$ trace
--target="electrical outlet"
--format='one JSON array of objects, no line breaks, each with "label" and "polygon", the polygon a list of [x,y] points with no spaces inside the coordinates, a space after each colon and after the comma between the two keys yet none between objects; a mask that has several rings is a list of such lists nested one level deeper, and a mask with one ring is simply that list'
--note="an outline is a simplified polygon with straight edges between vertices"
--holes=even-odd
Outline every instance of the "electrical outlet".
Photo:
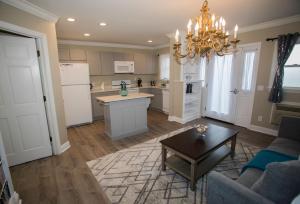
[{"label": "electrical outlet", "polygon": [[258,116],[258,121],[261,122],[263,121],[263,116],[259,115],[261,116]]}]

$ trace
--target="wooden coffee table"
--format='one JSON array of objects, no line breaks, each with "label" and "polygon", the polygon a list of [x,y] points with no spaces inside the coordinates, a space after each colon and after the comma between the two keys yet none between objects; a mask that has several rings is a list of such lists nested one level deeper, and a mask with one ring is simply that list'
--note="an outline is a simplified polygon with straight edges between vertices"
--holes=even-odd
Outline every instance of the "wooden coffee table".
[{"label": "wooden coffee table", "polygon": [[[230,154],[234,157],[236,142],[236,138],[239,131],[223,127],[217,125],[209,124],[208,129],[204,134],[206,135],[201,137],[201,134],[194,128],[178,134],[169,138],[160,141],[162,145],[162,170],[165,171],[167,166],[187,179],[191,181],[191,189],[195,191],[195,187],[197,180],[209,171]],[[170,157],[167,158],[167,150],[173,153]],[[227,148],[226,143],[231,141],[231,148]]]}]

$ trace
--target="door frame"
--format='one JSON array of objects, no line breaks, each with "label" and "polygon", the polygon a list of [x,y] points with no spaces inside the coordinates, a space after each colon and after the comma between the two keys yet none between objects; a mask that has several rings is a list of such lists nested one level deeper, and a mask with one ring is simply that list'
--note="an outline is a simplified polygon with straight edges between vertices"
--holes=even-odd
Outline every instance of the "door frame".
[{"label": "door frame", "polygon": [[9,23],[0,20],[0,29],[13,33],[33,38],[35,39],[37,48],[40,52],[40,56],[38,60],[39,62],[39,66],[41,77],[41,81],[43,90],[43,94],[46,96],[47,100],[45,104],[46,116],[48,123],[49,135],[52,139],[52,144],[51,142],[52,150],[52,154],[57,155],[62,153],[61,146],[60,138],[59,134],[58,121],[55,107],[54,94],[52,79],[51,69],[48,50],[48,43],[46,34],[42,33]]},{"label": "door frame", "polygon": [[[255,43],[250,43],[242,44],[238,45],[238,49],[250,46],[257,47],[257,66],[254,67],[253,78],[253,82],[252,84],[254,91],[251,95],[251,99],[250,103],[251,109],[251,115],[249,115],[250,119],[250,123],[248,124],[247,128],[250,128],[251,124],[252,115],[253,113],[254,99],[256,90],[256,86],[258,70],[259,66],[260,58],[261,42],[253,42]],[[203,88],[204,90],[202,95],[203,99],[202,114],[204,116],[206,116],[206,112],[205,108],[207,105],[207,96],[208,98],[207,91],[207,75],[209,67],[210,66],[206,66],[205,77],[205,85]],[[236,110],[234,117],[233,125],[234,124],[236,123],[236,118],[237,112]]]}]

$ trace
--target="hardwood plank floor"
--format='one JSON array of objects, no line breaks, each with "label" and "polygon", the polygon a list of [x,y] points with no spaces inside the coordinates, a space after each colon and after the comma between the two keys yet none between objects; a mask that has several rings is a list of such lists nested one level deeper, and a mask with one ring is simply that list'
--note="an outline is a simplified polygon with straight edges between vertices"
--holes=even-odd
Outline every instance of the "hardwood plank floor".
[{"label": "hardwood plank floor", "polygon": [[59,156],[54,156],[30,162],[10,168],[15,189],[20,195],[24,204],[96,204],[109,203],[100,187],[88,168],[86,162],[117,151],[159,136],[180,128],[184,126],[196,123],[212,123],[241,130],[237,139],[261,147],[266,147],[274,138],[274,137],[259,133],[247,130],[247,129],[216,121],[204,118],[196,120],[184,125],[174,122],[169,122],[165,114],[155,111],[148,111],[148,122],[149,132],[139,135],[115,141],[111,141],[104,133],[104,121],[97,121],[93,124],[70,128],[68,130],[68,137],[71,144],[71,148]]}]

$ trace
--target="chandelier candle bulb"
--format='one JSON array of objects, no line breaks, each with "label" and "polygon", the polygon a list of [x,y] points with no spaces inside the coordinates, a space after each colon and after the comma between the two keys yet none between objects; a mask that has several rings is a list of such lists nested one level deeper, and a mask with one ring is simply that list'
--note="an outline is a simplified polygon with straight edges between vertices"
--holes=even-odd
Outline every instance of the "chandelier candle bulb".
[{"label": "chandelier candle bulb", "polygon": [[192,20],[190,18],[187,26],[188,30],[188,34],[191,34],[192,30],[191,32],[192,22]]},{"label": "chandelier candle bulb", "polygon": [[179,43],[179,30],[177,28],[175,35],[175,42],[178,43]]},{"label": "chandelier candle bulb", "polygon": [[223,29],[223,33],[225,33],[225,28],[226,22],[224,18],[222,23]]},{"label": "chandelier candle bulb", "polygon": [[195,26],[195,36],[198,37],[199,27],[199,23],[197,22]]},{"label": "chandelier candle bulb", "polygon": [[214,27],[215,21],[215,15],[213,13],[212,17],[211,21],[212,19],[212,27]]},{"label": "chandelier candle bulb", "polygon": [[237,38],[238,25],[235,25],[234,32],[234,40],[238,39]]}]

